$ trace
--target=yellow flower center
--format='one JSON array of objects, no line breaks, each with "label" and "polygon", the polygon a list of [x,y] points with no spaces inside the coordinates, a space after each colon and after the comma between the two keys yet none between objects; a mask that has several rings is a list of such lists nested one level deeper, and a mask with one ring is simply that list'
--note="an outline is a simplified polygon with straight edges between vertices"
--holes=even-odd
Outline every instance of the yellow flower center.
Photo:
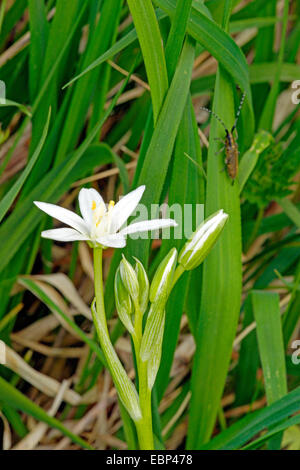
[{"label": "yellow flower center", "polygon": [[[96,228],[99,225],[102,219],[105,214],[105,206],[103,205],[102,204],[97,207],[97,205],[95,201],[93,199],[92,204],[93,218]],[[115,202],[112,200],[111,200],[108,205],[108,210],[107,212],[108,214],[115,205]]]}]

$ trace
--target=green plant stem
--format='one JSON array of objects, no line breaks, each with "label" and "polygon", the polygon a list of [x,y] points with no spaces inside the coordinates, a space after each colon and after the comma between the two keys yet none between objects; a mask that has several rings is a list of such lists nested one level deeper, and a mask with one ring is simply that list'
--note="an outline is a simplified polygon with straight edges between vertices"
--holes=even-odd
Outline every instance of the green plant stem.
[{"label": "green plant stem", "polygon": [[142,414],[142,419],[136,425],[139,443],[142,450],[153,450],[154,446],[152,424],[151,390],[148,386],[147,366],[148,362],[146,361],[142,361],[140,357],[140,350],[142,338],[142,326],[143,316],[141,311],[139,305],[135,305],[135,321],[134,325],[135,329],[133,336],[133,341],[135,350],[137,365],[139,384],[139,397]]},{"label": "green plant stem", "polygon": [[[107,325],[103,295],[103,288],[102,265],[102,248],[94,248],[94,280],[95,288],[96,308],[98,319],[98,324],[100,324],[103,329],[103,333],[105,333],[105,336],[109,334],[108,330]],[[96,329],[98,328],[96,324]],[[102,337],[102,333],[100,336]]]},{"label": "green plant stem", "polygon": [[172,283],[171,291],[181,276],[185,271],[185,269],[179,264],[176,269],[174,275]]},{"label": "green plant stem", "polygon": [[109,335],[106,318],[103,291],[102,262],[102,248],[98,247],[94,249],[94,278],[95,290],[96,308],[92,307],[92,311],[93,319],[99,340],[101,348],[112,377],[115,386],[118,392],[120,399],[126,408],[131,417],[134,421],[136,425],[142,419],[141,414],[138,397],[135,389],[115,351]]}]

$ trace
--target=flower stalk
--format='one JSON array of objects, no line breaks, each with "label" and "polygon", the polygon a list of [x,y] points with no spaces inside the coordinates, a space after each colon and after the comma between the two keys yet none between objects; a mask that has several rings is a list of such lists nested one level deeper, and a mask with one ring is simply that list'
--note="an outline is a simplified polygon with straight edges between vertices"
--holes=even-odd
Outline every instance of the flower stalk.
[{"label": "flower stalk", "polygon": [[135,313],[134,330],[132,334],[137,360],[137,364],[139,381],[139,398],[132,383],[128,377],[118,357],[110,340],[105,313],[103,290],[102,265],[102,248],[97,247],[93,249],[94,255],[94,271],[95,293],[95,306],[92,310],[93,314],[93,318],[101,347],[121,401],[129,413],[135,423],[137,431],[140,448],[144,450],[150,450],[154,448],[152,425],[151,396],[151,390],[148,386],[147,369],[147,363],[140,360],[140,348],[142,337],[142,327],[143,313],[136,298],[134,305]]},{"label": "flower stalk", "polygon": [[98,248],[94,248],[94,272],[95,294],[95,303],[92,307],[93,318],[100,344],[115,385],[119,395],[120,399],[132,418],[136,422],[141,420],[141,412],[138,397],[134,386],[128,377],[127,374],[116,353],[110,339],[106,320],[103,291],[102,264],[102,248],[96,247]]},{"label": "flower stalk", "polygon": [[139,382],[139,398],[142,416],[142,419],[136,422],[136,428],[141,449],[148,450],[153,450],[154,446],[152,424],[151,391],[151,390],[148,384],[148,371],[147,362],[141,360],[140,351],[142,339],[142,327],[143,315],[138,303],[135,306],[135,327],[133,335],[132,335],[137,363],[137,367]]}]

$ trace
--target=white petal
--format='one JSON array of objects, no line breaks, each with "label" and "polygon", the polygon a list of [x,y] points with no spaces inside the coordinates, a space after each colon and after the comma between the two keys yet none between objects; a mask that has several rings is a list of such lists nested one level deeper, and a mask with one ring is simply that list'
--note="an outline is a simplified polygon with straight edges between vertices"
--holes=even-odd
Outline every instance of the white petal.
[{"label": "white petal", "polygon": [[125,196],[121,198],[121,199],[110,212],[112,222],[111,225],[111,233],[116,232],[124,223],[135,210],[145,190],[145,186],[143,185],[132,191]]},{"label": "white petal", "polygon": [[47,230],[42,232],[41,235],[44,238],[65,242],[81,240],[86,240],[89,238],[88,237],[71,228],[59,228],[57,229]]},{"label": "white petal", "polygon": [[71,211],[56,205],[42,202],[34,201],[34,204],[40,209],[49,215],[71,227],[83,234],[88,236],[88,228],[84,220],[79,216],[75,213]]},{"label": "white petal", "polygon": [[148,220],[135,223],[130,225],[119,232],[120,234],[124,235],[133,233],[146,231],[153,230],[170,227],[176,227],[177,225],[178,224],[174,221],[176,220],[168,219],[155,219],[151,220]]},{"label": "white petal", "polygon": [[96,241],[100,244],[104,246],[116,248],[121,248],[125,247],[126,243],[126,241],[124,237],[119,235],[106,235],[108,236],[98,237]]},{"label": "white petal", "polygon": [[93,212],[92,211],[93,201],[95,202],[96,206],[98,206],[103,205],[105,208],[105,204],[101,196],[95,189],[91,188],[82,188],[79,193],[79,198],[78,196],[80,210],[83,217],[88,226],[91,226]]}]

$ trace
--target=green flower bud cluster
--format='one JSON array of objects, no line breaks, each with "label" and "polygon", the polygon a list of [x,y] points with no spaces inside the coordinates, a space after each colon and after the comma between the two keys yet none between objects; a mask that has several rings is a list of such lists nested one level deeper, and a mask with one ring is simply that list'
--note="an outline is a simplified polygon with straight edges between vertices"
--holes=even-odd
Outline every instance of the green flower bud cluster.
[{"label": "green flower bud cluster", "polygon": [[[154,275],[150,288],[148,278],[144,268],[140,261],[135,259],[136,263],[134,269],[124,256],[117,271],[115,279],[115,294],[117,311],[120,319],[134,339],[136,344],[138,338],[137,358],[147,370],[148,389],[152,390],[160,364],[165,321],[165,307],[172,288],[183,272],[194,269],[200,265],[211,250],[216,242],[228,218],[227,214],[220,210],[204,221],[185,244],[178,256],[176,248],[171,249],[159,265]],[[141,317],[147,309],[149,301],[150,305],[145,327],[143,333]],[[135,320],[139,318],[140,322]]]},{"label": "green flower bud cluster", "polygon": [[164,321],[165,307],[172,285],[175,270],[177,262],[177,251],[174,247],[163,260],[158,267],[155,273],[150,289],[150,293],[149,297],[151,304],[142,341],[140,354],[143,361],[147,361],[150,357],[150,356],[156,352],[157,340],[162,329],[162,322]]},{"label": "green flower bud cluster", "polygon": [[136,308],[139,310],[143,316],[148,306],[149,290],[149,281],[145,270],[141,262],[135,258],[136,263],[134,268],[127,260],[123,254],[123,258],[116,272],[114,288],[115,292],[116,307],[120,319],[128,331],[132,334],[134,333],[134,326],[132,320],[132,316]]}]

